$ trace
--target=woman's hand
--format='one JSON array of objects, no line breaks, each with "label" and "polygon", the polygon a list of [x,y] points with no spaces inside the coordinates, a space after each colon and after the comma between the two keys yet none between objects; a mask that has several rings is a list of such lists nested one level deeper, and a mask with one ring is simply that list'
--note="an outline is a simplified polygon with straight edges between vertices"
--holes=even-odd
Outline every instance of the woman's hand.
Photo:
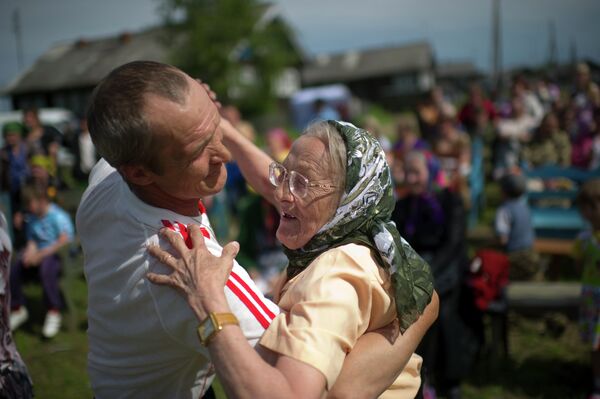
[{"label": "woman's hand", "polygon": [[210,312],[228,311],[228,306],[225,299],[224,288],[232,268],[234,259],[239,250],[238,242],[232,242],[224,246],[221,256],[214,256],[205,245],[199,226],[191,224],[188,228],[193,247],[189,250],[180,234],[165,228],[161,230],[161,234],[166,238],[180,256],[176,257],[156,245],[148,246],[148,252],[162,263],[172,269],[171,273],[167,275],[148,273],[147,277],[154,284],[170,286],[182,293],[200,321],[204,320]]},{"label": "woman's hand", "polygon": [[211,88],[209,84],[203,82],[201,79],[197,78],[198,79],[195,79],[205,90],[210,98],[218,109],[222,109],[222,105],[218,99],[217,95],[216,94]]}]

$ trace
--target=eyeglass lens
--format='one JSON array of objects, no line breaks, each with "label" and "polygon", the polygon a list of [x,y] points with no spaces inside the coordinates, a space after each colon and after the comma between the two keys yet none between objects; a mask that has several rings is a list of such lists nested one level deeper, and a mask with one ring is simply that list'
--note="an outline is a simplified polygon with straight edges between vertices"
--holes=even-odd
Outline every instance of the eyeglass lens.
[{"label": "eyeglass lens", "polygon": [[277,187],[281,186],[285,181],[287,176],[289,176],[289,188],[293,195],[297,197],[302,198],[306,196],[308,188],[308,183],[305,177],[298,173],[294,171],[288,173],[286,169],[281,165],[273,164],[270,169],[270,180],[273,185]]}]

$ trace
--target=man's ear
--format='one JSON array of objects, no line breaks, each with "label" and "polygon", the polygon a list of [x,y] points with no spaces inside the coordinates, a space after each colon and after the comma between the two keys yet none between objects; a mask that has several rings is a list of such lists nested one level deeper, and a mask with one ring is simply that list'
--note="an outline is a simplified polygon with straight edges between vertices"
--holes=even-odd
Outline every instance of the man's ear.
[{"label": "man's ear", "polygon": [[140,165],[123,165],[118,168],[118,170],[123,177],[128,183],[139,186],[145,186],[153,183],[155,175],[151,172],[145,167]]}]

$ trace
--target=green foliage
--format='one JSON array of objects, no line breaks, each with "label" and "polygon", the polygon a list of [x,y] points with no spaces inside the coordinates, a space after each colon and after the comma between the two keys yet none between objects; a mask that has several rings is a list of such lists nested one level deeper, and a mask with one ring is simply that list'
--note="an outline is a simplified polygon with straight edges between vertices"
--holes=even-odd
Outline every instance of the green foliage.
[{"label": "green foliage", "polygon": [[236,104],[246,114],[255,114],[265,111],[275,100],[273,90],[274,82],[285,67],[295,65],[300,61],[290,39],[292,33],[287,25],[278,18],[270,19],[265,23],[264,15],[270,7],[253,0],[164,0],[162,10],[168,34],[168,41],[172,48],[170,61],[192,76],[198,77],[210,84],[223,102]]}]

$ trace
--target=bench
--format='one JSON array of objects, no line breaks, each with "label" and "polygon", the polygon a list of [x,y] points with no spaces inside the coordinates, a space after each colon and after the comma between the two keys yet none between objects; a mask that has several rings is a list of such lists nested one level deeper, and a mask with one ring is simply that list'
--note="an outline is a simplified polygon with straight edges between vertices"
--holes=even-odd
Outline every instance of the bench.
[{"label": "bench", "polygon": [[507,287],[507,294],[508,304],[511,309],[519,310],[570,310],[575,309],[579,306],[581,287],[581,283],[571,282],[511,282]]},{"label": "bench", "polygon": [[560,255],[571,256],[573,247],[574,243],[574,240],[568,239],[544,238],[537,238],[534,242],[534,250],[541,254]]},{"label": "bench", "polygon": [[501,355],[507,358],[509,351],[509,331],[508,311],[514,311],[523,314],[530,314],[538,316],[546,312],[553,312],[557,311],[569,315],[573,315],[577,313],[580,301],[581,284],[573,282],[510,282],[503,291],[501,297],[491,303],[485,314],[490,317],[491,331],[491,345],[490,350],[493,356]]},{"label": "bench", "polygon": [[[549,165],[528,171],[524,174],[528,180],[541,180],[544,187],[540,190],[528,189],[527,196],[531,208],[533,225],[537,238],[571,240],[585,227],[585,222],[576,208],[574,202],[580,187],[587,180],[600,177],[600,169],[589,171],[576,168],[566,168]],[[561,189],[549,189],[545,183],[559,178],[567,179],[572,183],[572,187]],[[553,248],[547,244],[555,244],[559,241],[549,241],[538,244],[543,249],[551,253],[556,250],[563,254],[568,246],[567,242],[562,242],[558,249]]]}]

